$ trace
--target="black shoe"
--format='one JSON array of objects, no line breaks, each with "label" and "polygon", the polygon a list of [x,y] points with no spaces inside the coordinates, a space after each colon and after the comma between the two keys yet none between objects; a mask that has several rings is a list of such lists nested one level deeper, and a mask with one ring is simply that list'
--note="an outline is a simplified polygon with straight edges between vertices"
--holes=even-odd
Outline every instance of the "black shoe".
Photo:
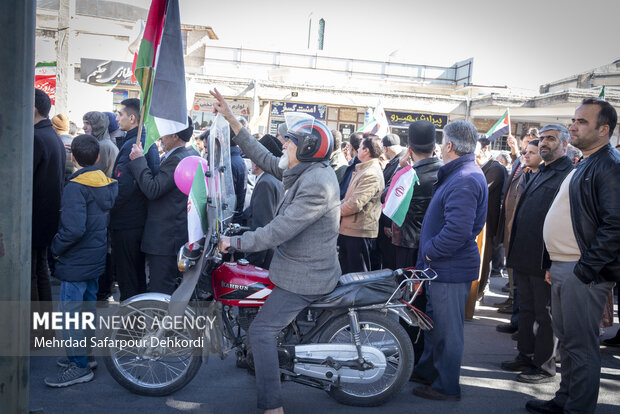
[{"label": "black shoe", "polygon": [[513,307],[513,299],[509,298],[504,301],[496,303],[493,304],[494,307],[498,307],[499,308],[509,306]]},{"label": "black shoe", "polygon": [[516,379],[518,382],[534,384],[538,384],[542,383],[553,382],[555,375],[550,374],[539,368],[533,368],[533,369],[523,372],[517,375]]},{"label": "black shoe", "polygon": [[602,341],[602,344],[609,347],[620,347],[620,330],[619,328],[618,332],[615,337],[607,339]]},{"label": "black shoe", "polygon": [[438,391],[427,385],[423,385],[415,388],[412,391],[413,394],[419,397],[427,399],[436,400],[453,400],[457,401],[460,400],[460,394],[451,395],[442,393]]},{"label": "black shoe", "polygon": [[519,355],[513,360],[509,361],[505,361],[501,363],[501,369],[506,371],[517,372],[527,371],[535,368],[532,363],[530,358]]},{"label": "black shoe", "polygon": [[511,339],[514,341],[518,341],[518,331],[516,332],[511,335]]},{"label": "black shoe", "polygon": [[496,326],[496,331],[503,333],[507,333],[511,334],[517,332],[518,330],[518,326],[513,325],[509,323],[505,324],[500,324]]},{"label": "black shoe", "polygon": [[499,313],[512,315],[513,311],[513,306],[511,305],[507,306],[501,307],[496,311]]},{"label": "black shoe", "polygon": [[563,408],[554,402],[554,400],[547,401],[535,399],[527,402],[525,406],[528,412],[536,414],[559,414],[563,413]]}]

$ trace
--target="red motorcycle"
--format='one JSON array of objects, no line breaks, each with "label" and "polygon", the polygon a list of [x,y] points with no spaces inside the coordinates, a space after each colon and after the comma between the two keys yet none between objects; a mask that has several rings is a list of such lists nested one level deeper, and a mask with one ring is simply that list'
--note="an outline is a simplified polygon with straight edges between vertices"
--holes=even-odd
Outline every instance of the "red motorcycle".
[{"label": "red motorcycle", "polygon": [[[208,231],[201,247],[185,245],[179,252],[178,265],[183,274],[182,281],[173,294],[147,293],[130,298],[122,303],[117,314],[118,324],[107,332],[109,356],[105,361],[109,371],[118,383],[132,392],[144,395],[161,396],[175,392],[190,382],[209,355],[226,356],[234,351],[239,365],[253,369],[253,358],[247,339],[248,328],[274,287],[267,270],[248,264],[246,260],[224,261],[218,249],[219,234],[229,236],[244,230],[237,225],[229,225],[234,200],[229,165],[227,128],[214,126],[211,130],[209,146],[209,172]],[[340,403],[361,406],[379,406],[400,390],[410,377],[414,362],[414,351],[410,338],[398,320],[425,330],[432,329],[432,320],[412,305],[425,282],[437,277],[433,270],[398,269],[394,271],[387,269],[365,273],[354,273],[343,275],[334,291],[325,295],[300,313],[292,323],[279,333],[277,340],[282,378],[325,390]]]}]

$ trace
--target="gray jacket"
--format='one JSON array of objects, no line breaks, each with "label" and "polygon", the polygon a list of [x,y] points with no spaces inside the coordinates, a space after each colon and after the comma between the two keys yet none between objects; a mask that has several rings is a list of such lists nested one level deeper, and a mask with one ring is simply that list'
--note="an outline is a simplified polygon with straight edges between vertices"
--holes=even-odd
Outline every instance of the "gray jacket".
[{"label": "gray jacket", "polygon": [[281,288],[297,294],[306,295],[315,295],[329,293],[334,289],[341,274],[336,250],[340,217],[339,185],[335,174],[328,162],[301,163],[291,169],[281,170],[278,166],[279,158],[274,156],[249,134],[246,129],[242,129],[234,139],[243,151],[263,170],[279,179],[283,179],[285,192],[277,208],[275,218],[264,227],[245,233],[241,236],[232,238],[231,245],[245,252],[254,252],[275,248],[274,254],[270,267],[269,276],[273,283]]}]

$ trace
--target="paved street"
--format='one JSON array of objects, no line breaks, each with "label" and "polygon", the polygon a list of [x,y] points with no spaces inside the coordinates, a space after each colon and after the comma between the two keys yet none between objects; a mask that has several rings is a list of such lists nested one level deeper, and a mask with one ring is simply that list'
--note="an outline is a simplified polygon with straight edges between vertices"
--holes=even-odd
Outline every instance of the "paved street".
[{"label": "paved street", "polygon": [[[560,376],[552,383],[534,386],[512,381],[516,374],[500,371],[499,362],[516,357],[516,344],[508,335],[495,332],[495,325],[508,320],[491,306],[480,306],[473,321],[465,324],[465,352],[461,374],[462,398],[461,402],[438,402],[421,399],[411,394],[412,383],[407,384],[396,397],[383,406],[375,408],[362,408],[339,405],[324,392],[292,383],[283,383],[284,405],[287,412],[296,414],[337,413],[405,413],[409,412],[442,413],[525,413],[524,402],[533,397],[549,399],[558,387]],[[95,378],[92,382],[63,389],[50,389],[43,384],[43,378],[55,372],[55,357],[31,357],[30,402],[31,409],[43,409],[46,414],[153,412],[151,413],[257,413],[254,377],[237,368],[233,357],[223,360],[210,358],[190,384],[172,396],[156,398],[134,395],[116,383],[110,376],[100,358]],[[603,359],[598,414],[620,413],[620,349],[603,348],[601,350]],[[491,278],[492,291],[486,295],[484,302],[490,304],[505,298],[498,293],[507,279]],[[606,330],[603,339],[614,335],[618,324]]]}]

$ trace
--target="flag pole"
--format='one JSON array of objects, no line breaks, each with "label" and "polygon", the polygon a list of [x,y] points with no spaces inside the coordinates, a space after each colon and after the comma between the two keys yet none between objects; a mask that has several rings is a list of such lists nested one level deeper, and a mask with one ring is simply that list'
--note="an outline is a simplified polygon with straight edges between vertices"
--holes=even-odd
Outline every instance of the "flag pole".
[{"label": "flag pole", "polygon": [[[136,145],[139,145],[144,122],[144,117],[146,109],[146,104],[148,100],[147,94],[144,94],[141,104],[140,118],[136,140]],[[154,68],[150,67],[146,69],[147,71],[147,80],[146,84],[148,91],[148,87],[151,83],[151,78],[153,69]],[[149,92],[150,94],[150,89]]]},{"label": "flag pole", "polygon": [[511,128],[511,123],[509,109],[507,106],[508,126],[509,124],[509,134],[507,135],[512,135],[511,132],[512,131]]}]

